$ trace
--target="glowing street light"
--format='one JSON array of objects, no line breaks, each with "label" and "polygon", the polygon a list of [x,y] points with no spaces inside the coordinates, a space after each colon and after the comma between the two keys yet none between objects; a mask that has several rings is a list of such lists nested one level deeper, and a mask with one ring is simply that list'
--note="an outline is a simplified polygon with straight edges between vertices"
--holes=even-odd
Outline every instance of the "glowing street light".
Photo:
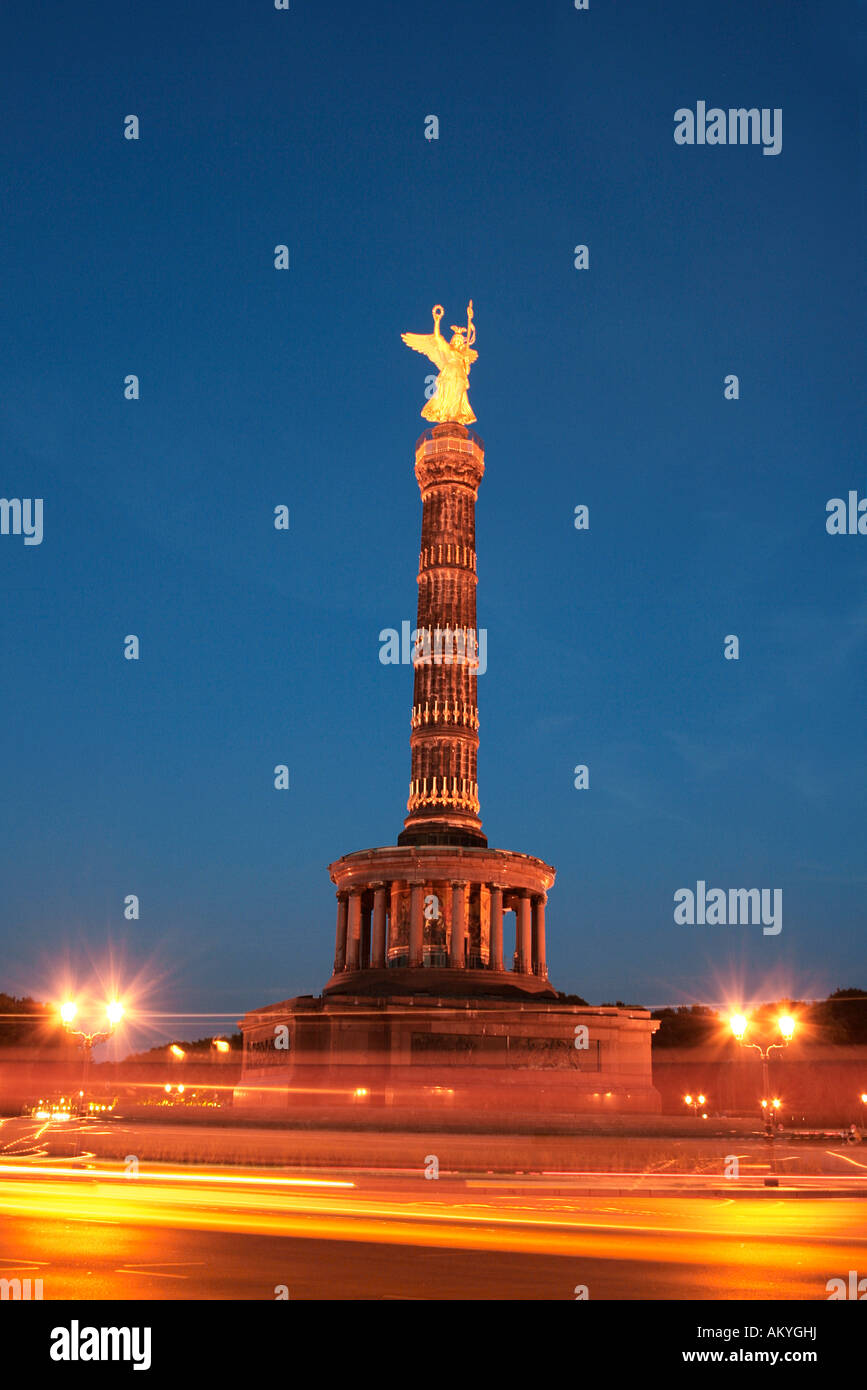
[{"label": "glowing street light", "polygon": [[91,1033],[74,1029],[72,1025],[78,1013],[78,1006],[75,1001],[67,1000],[60,1007],[59,1013],[65,1031],[78,1040],[83,1052],[82,1079],[82,1087],[79,1092],[80,1101],[79,1110],[83,1114],[86,1110],[86,1093],[90,1065],[94,1044],[109,1040],[125,1013],[124,1006],[117,1000],[109,1001],[106,1006],[108,1028]]},{"label": "glowing street light", "polygon": [[[706,1095],[700,1094],[695,1097],[689,1094],[684,1096],[684,1103],[693,1110],[697,1119],[699,1116],[699,1109],[706,1104],[707,1100]],[[702,1114],[702,1118],[707,1118],[706,1114]]]},{"label": "glowing street light", "polygon": [[226,1054],[230,1052],[231,1048],[229,1042],[224,1039],[216,1038],[212,1040],[212,1044],[219,1053]]},{"label": "glowing street light", "polygon": [[176,1060],[181,1061],[186,1055],[185,1050],[176,1044],[171,1044],[169,1050],[172,1055]]},{"label": "glowing street light", "polygon": [[793,1038],[796,1027],[796,1019],[786,1013],[777,1018],[777,1027],[783,1042],[766,1042],[764,1046],[759,1043],[745,1041],[745,1035],[749,1026],[749,1019],[739,1012],[730,1016],[729,1022],[732,1033],[741,1046],[748,1047],[759,1052],[763,1065],[763,1074],[761,1107],[765,1115],[766,1136],[773,1142],[774,1129],[771,1109],[780,1110],[781,1100],[775,1099],[769,1104],[769,1056],[771,1051],[783,1049]]}]

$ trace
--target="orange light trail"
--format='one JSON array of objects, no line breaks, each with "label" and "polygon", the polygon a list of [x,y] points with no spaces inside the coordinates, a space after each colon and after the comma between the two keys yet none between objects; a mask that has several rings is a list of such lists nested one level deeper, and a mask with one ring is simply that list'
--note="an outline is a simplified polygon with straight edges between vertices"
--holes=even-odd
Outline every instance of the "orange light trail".
[{"label": "orange light trail", "polygon": [[[543,1254],[594,1255],[611,1259],[661,1258],[668,1263],[694,1264],[699,1253],[703,1262],[762,1271],[780,1260],[780,1247],[816,1243],[819,1229],[833,1216],[830,1232],[821,1238],[833,1244],[842,1260],[862,1260],[867,1243],[862,1235],[840,1234],[840,1209],[799,1201],[787,1205],[750,1202],[703,1203],[696,1223],[691,1198],[667,1201],[648,1213],[640,1196],[627,1200],[619,1213],[606,1206],[595,1213],[570,1209],[561,1203],[533,1209],[526,1200],[489,1197],[488,1201],[436,1206],[436,1200],[401,1200],[395,1192],[377,1197],[354,1194],[351,1203],[337,1193],[268,1192],[279,1201],[264,1212],[257,1190],[225,1192],[163,1186],[148,1190],[147,1174],[131,1180],[115,1173],[117,1180],[91,1191],[41,1179],[0,1184],[0,1210],[51,1219],[242,1232],[281,1237],[484,1250],[509,1250]],[[849,1222],[854,1219],[855,1207],[844,1199]],[[683,1230],[684,1210],[690,1210],[691,1225]],[[164,1174],[169,1183],[178,1175]]]},{"label": "orange light trail", "polygon": [[265,1177],[253,1175],[226,1174],[219,1172],[189,1172],[174,1170],[167,1172],[152,1170],[139,1171],[133,1175],[127,1170],[109,1170],[97,1168],[82,1169],[37,1165],[25,1165],[9,1164],[0,1160],[0,1176],[7,1173],[14,1173],[31,1177],[56,1177],[127,1182],[144,1178],[149,1182],[234,1185],[239,1186],[269,1186],[274,1188],[300,1186],[330,1188],[355,1188],[356,1183],[349,1181],[309,1178]]}]

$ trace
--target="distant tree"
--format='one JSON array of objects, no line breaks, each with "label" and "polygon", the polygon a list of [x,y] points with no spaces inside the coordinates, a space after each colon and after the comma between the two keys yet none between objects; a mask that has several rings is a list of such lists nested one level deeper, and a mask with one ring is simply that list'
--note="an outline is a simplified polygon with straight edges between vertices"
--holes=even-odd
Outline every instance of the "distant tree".
[{"label": "distant tree", "polygon": [[820,1037],[827,1042],[848,1045],[867,1045],[867,991],[855,988],[836,989],[827,999],[813,1006],[811,1013],[811,1021]]},{"label": "distant tree", "polygon": [[654,1047],[699,1047],[718,1038],[723,1021],[717,1010],[704,1005],[695,1005],[653,1010],[651,1017],[660,1021],[660,1027],[653,1039]]},{"label": "distant tree", "polygon": [[53,1034],[60,1034],[60,1024],[51,1005],[39,1002],[29,997],[16,997],[0,992],[0,1046],[34,1046],[51,1040]]}]

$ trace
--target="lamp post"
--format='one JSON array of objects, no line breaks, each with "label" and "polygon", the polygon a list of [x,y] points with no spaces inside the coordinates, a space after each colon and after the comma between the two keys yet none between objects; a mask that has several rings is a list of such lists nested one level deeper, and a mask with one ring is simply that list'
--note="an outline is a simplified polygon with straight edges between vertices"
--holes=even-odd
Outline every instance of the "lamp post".
[{"label": "lamp post", "polygon": [[769,1081],[769,1057],[771,1051],[784,1049],[792,1039],[795,1029],[795,1020],[789,1015],[781,1015],[776,1021],[782,1041],[761,1043],[745,1041],[745,1035],[750,1025],[750,1020],[741,1014],[734,1014],[729,1020],[732,1033],[740,1045],[758,1051],[762,1060],[762,1092],[761,1107],[763,1112],[766,1136],[769,1142],[773,1145],[774,1133],[774,1124],[773,1113],[781,1107],[781,1101],[777,1098],[771,1099]]},{"label": "lamp post", "polygon": [[[684,1097],[684,1103],[689,1107],[693,1109],[695,1114],[696,1119],[699,1118],[699,1108],[705,1106],[707,1099],[702,1093],[695,1097],[689,1094]],[[706,1118],[706,1115],[702,1115],[702,1118]]]},{"label": "lamp post", "polygon": [[[185,1076],[185,1069],[182,1067],[186,1057],[186,1050],[176,1043],[169,1044],[168,1051],[172,1061],[178,1064],[180,1069],[177,1073],[172,1069],[172,1075]],[[169,1083],[164,1088],[167,1095],[170,1095],[173,1087],[176,1086],[178,1096],[184,1095],[185,1087],[182,1080],[180,1083]]]},{"label": "lamp post", "polygon": [[91,1033],[74,1029],[73,1024],[78,1012],[77,1002],[69,1000],[63,1003],[60,1009],[60,1015],[63,1026],[67,1033],[78,1040],[83,1052],[82,1081],[80,1094],[79,1115],[84,1114],[86,1109],[86,1096],[93,1045],[110,1039],[124,1015],[124,1006],[116,999],[105,1005],[109,1028]]}]

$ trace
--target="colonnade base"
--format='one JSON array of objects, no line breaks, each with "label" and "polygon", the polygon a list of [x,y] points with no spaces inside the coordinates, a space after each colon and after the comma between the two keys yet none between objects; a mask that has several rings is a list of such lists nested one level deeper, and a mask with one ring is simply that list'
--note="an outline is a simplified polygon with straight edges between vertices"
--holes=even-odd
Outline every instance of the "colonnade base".
[{"label": "colonnade base", "polygon": [[[337,918],[333,972],[325,992],[394,993],[398,973],[402,992],[457,994],[497,992],[557,996],[547,979],[545,906],[556,873],[551,866],[529,855],[477,846],[430,845],[398,845],[350,853],[328,866],[337,891]],[[504,936],[504,913],[514,912],[514,949]]]}]

